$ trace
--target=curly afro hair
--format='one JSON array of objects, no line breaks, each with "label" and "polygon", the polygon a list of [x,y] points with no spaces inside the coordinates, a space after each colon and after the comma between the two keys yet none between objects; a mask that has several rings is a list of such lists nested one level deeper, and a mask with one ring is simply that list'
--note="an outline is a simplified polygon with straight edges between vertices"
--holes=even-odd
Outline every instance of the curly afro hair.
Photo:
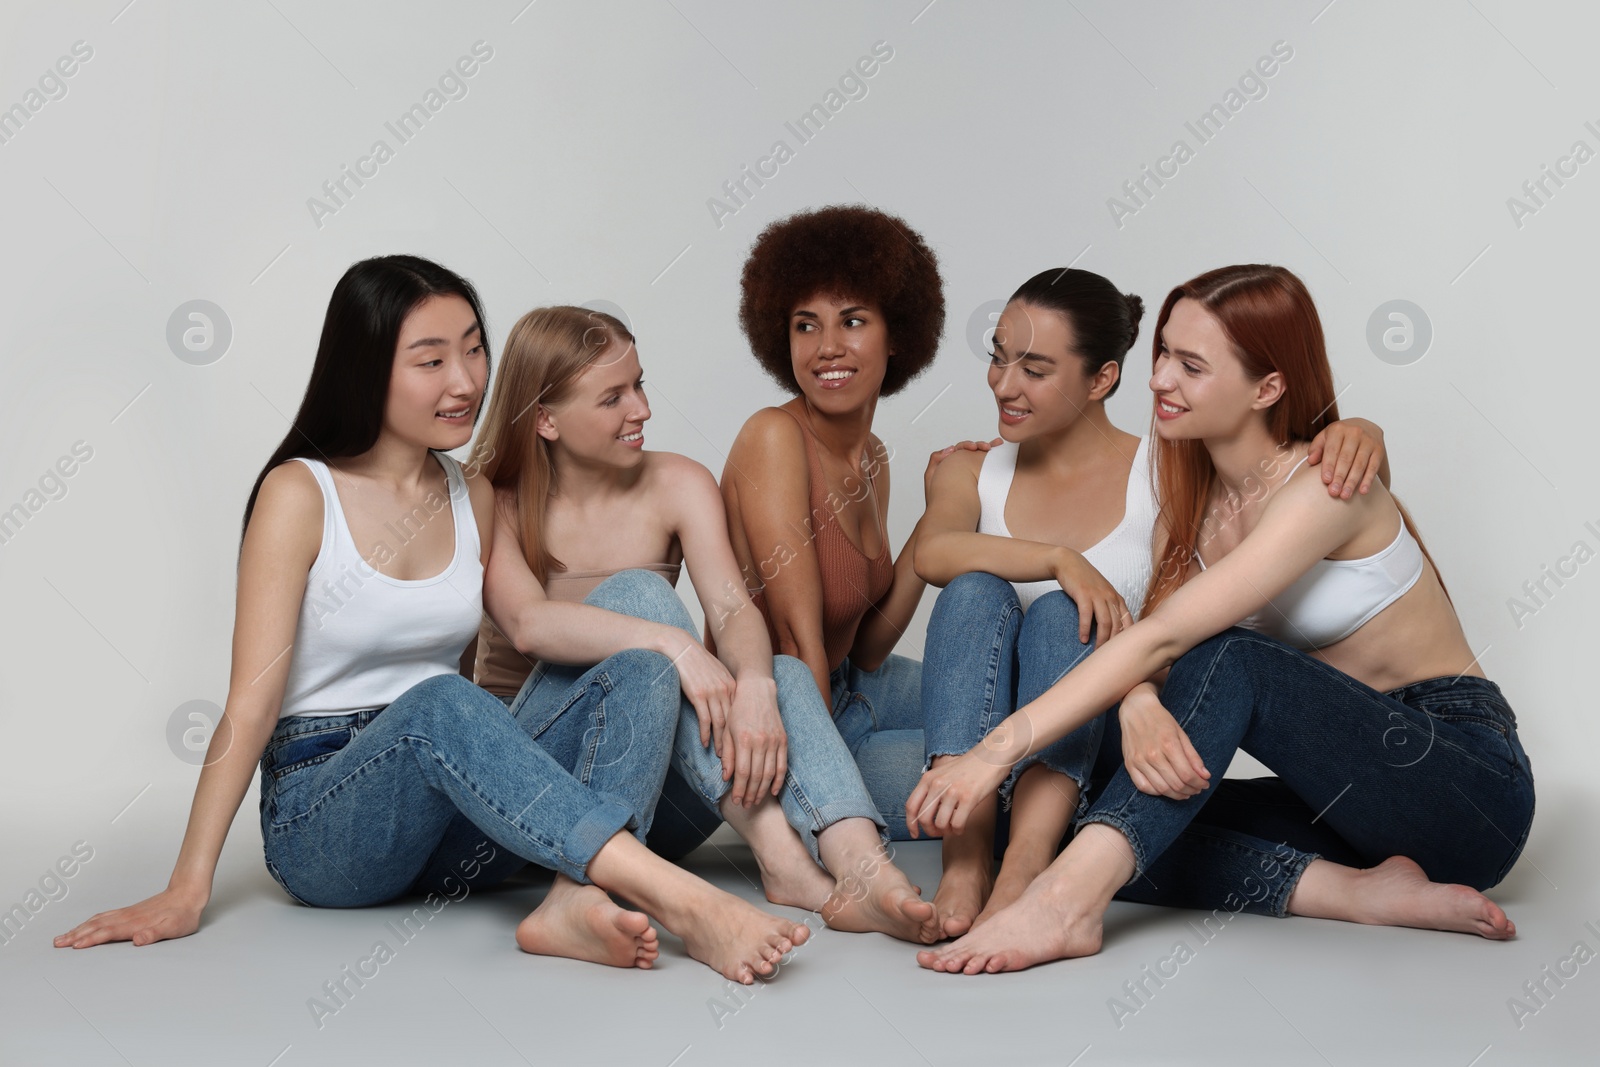
[{"label": "curly afro hair", "polygon": [[933,251],[903,220],[870,207],[837,205],[794,214],[768,225],[758,237],[742,270],[740,323],[759,363],[780,386],[798,395],[790,354],[789,317],[799,303],[819,293],[871,302],[883,313],[892,348],[880,394],[891,397],[932,364],[944,325],[945,307],[941,278]]}]

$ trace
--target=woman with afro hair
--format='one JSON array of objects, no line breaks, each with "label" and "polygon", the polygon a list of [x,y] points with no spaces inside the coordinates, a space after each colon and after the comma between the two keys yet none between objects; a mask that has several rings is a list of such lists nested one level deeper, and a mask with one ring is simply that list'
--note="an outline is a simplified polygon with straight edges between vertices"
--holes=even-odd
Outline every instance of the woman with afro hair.
[{"label": "woman with afro hair", "polygon": [[[743,268],[740,321],[757,361],[793,398],[780,406],[761,409],[747,420],[731,448],[721,484],[734,549],[753,600],[766,620],[775,651],[806,663],[894,839],[907,838],[903,807],[924,766],[920,662],[891,653],[917,608],[925,585],[912,568],[916,530],[895,556],[886,525],[890,491],[889,450],[871,430],[879,399],[897,393],[933,362],[944,321],[942,283],[933,251],[902,220],[866,206],[830,206],[782,218],[761,232]],[[938,462],[957,448],[986,448],[968,441],[933,454],[924,475],[924,490]]]}]

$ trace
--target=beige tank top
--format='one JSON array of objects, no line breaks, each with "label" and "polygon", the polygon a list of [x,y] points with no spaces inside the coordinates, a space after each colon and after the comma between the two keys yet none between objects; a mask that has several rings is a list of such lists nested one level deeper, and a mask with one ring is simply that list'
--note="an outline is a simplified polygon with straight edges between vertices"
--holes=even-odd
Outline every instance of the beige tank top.
[{"label": "beige tank top", "polygon": [[[538,662],[518,651],[507,637],[485,615],[478,636],[474,675],[477,684],[497,696],[515,696]],[[606,579],[622,570],[633,569],[647,570],[660,574],[675,586],[681,570],[681,563],[649,563],[608,570],[555,572],[545,582],[545,593],[552,601],[581,602]]]}]

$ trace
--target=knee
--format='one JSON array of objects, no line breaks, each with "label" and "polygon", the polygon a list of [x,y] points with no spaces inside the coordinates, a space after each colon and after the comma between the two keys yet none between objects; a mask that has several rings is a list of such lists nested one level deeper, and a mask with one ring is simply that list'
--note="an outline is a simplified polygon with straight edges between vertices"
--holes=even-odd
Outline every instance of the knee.
[{"label": "knee", "polygon": [[1030,606],[1024,624],[1024,632],[1032,631],[1036,633],[1043,629],[1053,634],[1060,634],[1062,627],[1069,626],[1076,629],[1079,621],[1079,614],[1076,603],[1059,588],[1048,592],[1035,599]]},{"label": "knee", "polygon": [[616,573],[607,578],[585,598],[585,603],[656,621],[678,623],[676,616],[684,611],[681,601],[672,585],[658,573],[642,569],[628,569]]},{"label": "knee", "polygon": [[795,657],[786,655],[775,655],[773,659],[773,676],[780,696],[786,695],[803,687],[808,687],[815,693],[816,682],[809,667],[801,660]]},{"label": "knee", "polygon": [[964,612],[978,606],[1009,600],[1016,602],[1016,592],[1009,582],[990,573],[982,571],[972,571],[957,576],[947,584],[936,599],[935,611],[942,609],[947,613],[953,611]]},{"label": "knee", "polygon": [[1020,603],[1012,583],[986,572],[974,571],[959,575],[946,585],[937,597],[929,623],[930,631],[958,640],[966,640],[966,628],[982,619],[986,626],[989,620],[1022,613]]},{"label": "knee", "polygon": [[1237,681],[1239,669],[1258,654],[1263,645],[1284,648],[1272,639],[1258,633],[1238,627],[1233,627],[1202,641],[1181,656],[1171,665],[1166,684],[1170,686],[1210,675],[1221,668]]}]

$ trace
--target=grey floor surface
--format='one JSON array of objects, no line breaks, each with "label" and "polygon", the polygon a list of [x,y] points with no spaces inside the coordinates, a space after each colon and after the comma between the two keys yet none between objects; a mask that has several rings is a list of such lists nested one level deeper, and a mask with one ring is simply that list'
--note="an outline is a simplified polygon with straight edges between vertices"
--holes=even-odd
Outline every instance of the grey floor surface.
[{"label": "grey floor surface", "polygon": [[[1499,1065],[1596,1062],[1600,997],[1600,865],[1585,824],[1594,796],[1547,789],[1525,858],[1493,895],[1519,924],[1517,940],[1498,944],[1463,935],[1245,916],[1205,931],[1200,913],[1114,904],[1102,954],[1009,976],[951,977],[919,970],[910,947],[878,935],[818,934],[772,982],[738,994],[666,934],[658,970],[631,972],[525,955],[512,942],[514,924],[539,900],[544,883],[532,878],[447,905],[404,942],[394,928],[417,902],[347,912],[295,906],[262,867],[251,798],[233,828],[203,930],[189,938],[142,948],[120,945],[79,952],[53,950],[51,936],[101,908],[126,904],[165,884],[189,797],[159,785],[119,812],[127,797],[78,795],[80,818],[9,811],[3,891],[19,900],[56,859],[84,840],[94,854],[0,951],[0,1064],[268,1065],[616,1063],[682,1067],[701,1064],[1017,1064],[1246,1063]],[[737,894],[759,901],[750,853],[724,830],[689,860],[691,868]],[[393,957],[319,1020],[310,1002],[367,956],[383,940]],[[930,894],[939,870],[936,843],[896,844],[897,859]],[[1143,981],[1142,1003],[1124,988]]]}]

